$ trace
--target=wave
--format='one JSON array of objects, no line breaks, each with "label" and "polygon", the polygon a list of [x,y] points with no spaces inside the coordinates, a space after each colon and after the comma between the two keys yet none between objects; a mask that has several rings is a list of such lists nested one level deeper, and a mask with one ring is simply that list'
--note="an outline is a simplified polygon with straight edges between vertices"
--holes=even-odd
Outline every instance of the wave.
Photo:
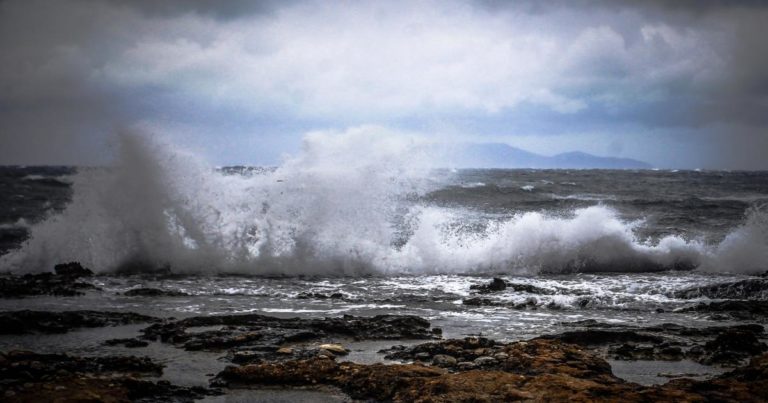
[{"label": "wave", "polygon": [[141,271],[170,267],[175,272],[224,272],[260,275],[329,275],[499,272],[521,274],[603,271],[646,271],[695,268],[722,271],[755,272],[767,270],[768,227],[766,211],[757,209],[718,246],[671,235],[652,243],[638,239],[634,231],[641,222],[624,222],[613,209],[601,205],[576,210],[563,217],[531,212],[486,222],[481,226],[467,225],[468,211],[426,205],[423,196],[441,186],[431,156],[424,154],[418,138],[367,126],[340,132],[313,132],[305,137],[302,151],[275,168],[234,173],[216,169],[198,157],[145,135],[130,133],[122,135],[117,163],[109,168],[81,169],[73,178],[73,199],[63,212],[33,226],[22,248],[0,258],[0,267],[17,272],[48,270],[57,262],[76,260],[98,272]]}]

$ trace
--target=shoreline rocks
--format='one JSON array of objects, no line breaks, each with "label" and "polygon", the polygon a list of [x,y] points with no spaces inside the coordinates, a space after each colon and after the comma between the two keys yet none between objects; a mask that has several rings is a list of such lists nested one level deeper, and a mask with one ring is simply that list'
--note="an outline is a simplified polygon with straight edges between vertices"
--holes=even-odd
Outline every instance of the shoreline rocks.
[{"label": "shoreline rocks", "polygon": [[143,376],[159,376],[162,372],[163,366],[145,357],[126,356],[78,357],[65,354],[42,354],[26,351],[12,351],[7,353],[0,353],[0,399],[9,402],[50,401],[93,401],[126,402],[139,400],[154,401],[192,402],[205,396],[219,394],[219,391],[198,387],[188,388],[173,385],[165,380],[155,382],[139,379]]},{"label": "shoreline rocks", "polygon": [[760,340],[766,337],[764,327],[758,324],[751,324],[728,326],[714,326],[699,328],[692,328],[669,323],[645,327],[635,327],[627,325],[606,324],[589,320],[563,324],[583,329],[541,336],[535,339],[556,340],[584,347],[605,358],[620,360],[643,360],[676,361],[689,359],[705,365],[738,366],[751,357],[761,354],[768,350],[768,346]]},{"label": "shoreline rocks", "polygon": [[158,318],[152,317],[131,312],[116,312],[83,310],[55,312],[22,310],[23,311],[12,311],[0,312],[0,334],[23,334],[36,333],[55,334],[66,333],[77,328],[91,328],[124,325],[130,324],[158,322]]},{"label": "shoreline rocks", "polygon": [[29,296],[51,295],[56,296],[77,296],[84,295],[83,290],[96,290],[98,288],[91,284],[78,281],[82,278],[91,277],[94,273],[76,262],[59,264],[54,267],[54,273],[27,274],[20,276],[7,275],[0,277],[0,298],[21,298]]},{"label": "shoreline rocks", "polygon": [[747,366],[706,381],[696,381],[684,378],[674,380],[660,386],[643,386],[622,380],[614,376],[608,363],[594,354],[556,340],[536,340],[504,344],[481,338],[467,338],[462,340],[449,340],[396,349],[401,356],[421,357],[420,361],[428,361],[445,364],[429,366],[421,364],[376,364],[366,365],[321,358],[252,364],[239,367],[230,366],[218,374],[213,384],[228,387],[265,386],[310,386],[325,385],[339,388],[353,399],[402,402],[505,401],[529,400],[534,401],[752,401],[768,399],[768,354],[754,358]]}]

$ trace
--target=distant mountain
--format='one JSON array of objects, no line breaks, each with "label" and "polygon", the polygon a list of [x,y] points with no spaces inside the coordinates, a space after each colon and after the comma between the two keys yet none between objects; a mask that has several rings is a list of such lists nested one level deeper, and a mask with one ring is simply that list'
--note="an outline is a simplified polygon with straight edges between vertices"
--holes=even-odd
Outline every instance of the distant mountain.
[{"label": "distant mountain", "polygon": [[552,169],[560,168],[573,169],[646,169],[653,168],[650,164],[640,161],[626,158],[604,157],[597,156],[582,152],[570,152],[558,154],[550,157],[534,153],[502,143],[464,143],[441,148],[439,153],[449,166],[459,168],[529,168]]}]

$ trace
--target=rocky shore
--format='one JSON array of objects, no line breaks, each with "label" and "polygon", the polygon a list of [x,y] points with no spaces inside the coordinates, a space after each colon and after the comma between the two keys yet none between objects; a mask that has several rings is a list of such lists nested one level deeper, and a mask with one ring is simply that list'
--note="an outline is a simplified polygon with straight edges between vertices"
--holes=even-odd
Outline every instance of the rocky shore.
[{"label": "rocky shore", "polygon": [[[714,322],[717,326],[692,327],[669,323],[645,326],[587,320],[560,323],[562,331],[516,342],[504,342],[481,336],[443,339],[442,330],[420,316],[391,314],[366,316],[343,315],[313,318],[285,318],[252,313],[199,315],[178,319],[123,311],[67,310],[60,311],[16,310],[0,312],[0,337],[55,337],[96,329],[131,328],[130,333],[100,340],[98,350],[84,355],[10,349],[0,353],[0,395],[4,401],[108,401],[163,401],[188,402],[228,393],[258,389],[327,388],[355,400],[409,402],[583,401],[768,401],[768,346],[766,342],[764,301],[757,299],[696,301],[680,312],[701,314],[721,321],[739,317],[739,323]],[[55,273],[23,276],[6,276],[0,286],[4,298],[19,298],[37,295],[79,297],[81,290],[99,291],[89,280],[93,273],[75,263],[57,266]],[[609,361],[690,362],[729,371],[704,380],[682,376],[660,385],[640,385],[615,376]],[[158,349],[174,350],[184,355],[203,354],[221,365],[215,371],[199,374],[209,386],[178,384],[163,379],[166,363],[151,354]],[[474,299],[483,303],[490,295],[508,290],[531,294],[550,294],[553,290],[496,279],[473,286],[463,305]],[[762,294],[761,281],[719,285],[682,292],[695,298],[704,293],[724,293],[742,296]],[[154,287],[135,287],[117,296],[133,302],[138,298],[161,298],[175,301],[189,294]],[[345,300],[346,294],[309,292],[296,295],[297,300]],[[361,348],[370,349],[362,352],[376,357],[375,362],[354,361]],[[385,348],[373,348],[370,341],[385,342]],[[508,306],[519,310],[532,307]]]}]

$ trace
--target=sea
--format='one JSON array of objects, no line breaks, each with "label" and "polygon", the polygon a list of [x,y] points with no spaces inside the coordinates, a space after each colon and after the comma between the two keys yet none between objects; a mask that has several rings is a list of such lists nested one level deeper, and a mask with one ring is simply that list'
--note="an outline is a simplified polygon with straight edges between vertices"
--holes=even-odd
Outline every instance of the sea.
[{"label": "sea", "polygon": [[[673,323],[696,327],[729,324],[683,308],[711,299],[707,297],[679,298],[675,292],[698,286],[755,278],[768,271],[768,172],[685,170],[589,170],[455,169],[432,165],[417,147],[358,138],[341,140],[321,137],[307,139],[301,152],[272,167],[214,166],[195,154],[141,138],[124,139],[112,165],[100,167],[0,166],[0,271],[15,274],[51,271],[56,263],[77,261],[97,274],[90,281],[101,289],[79,297],[36,297],[0,301],[0,310],[47,310],[102,309],[171,317],[252,312],[283,317],[318,317],[346,315],[411,314],[429,319],[447,338],[480,335],[502,340],[520,340],[565,330],[565,323],[582,320],[639,325]],[[48,339],[4,338],[0,346],[56,350],[63,348],[89,355],[103,349],[95,337],[75,334]],[[495,276],[523,286],[481,296],[493,302],[480,307],[463,303],[474,295],[469,286],[486,283]],[[141,286],[188,293],[186,297],[127,297],[123,292]],[[175,363],[180,374],[188,363],[168,352],[167,360]],[[359,360],[382,360],[373,352]],[[768,293],[747,296],[768,299]]]}]

